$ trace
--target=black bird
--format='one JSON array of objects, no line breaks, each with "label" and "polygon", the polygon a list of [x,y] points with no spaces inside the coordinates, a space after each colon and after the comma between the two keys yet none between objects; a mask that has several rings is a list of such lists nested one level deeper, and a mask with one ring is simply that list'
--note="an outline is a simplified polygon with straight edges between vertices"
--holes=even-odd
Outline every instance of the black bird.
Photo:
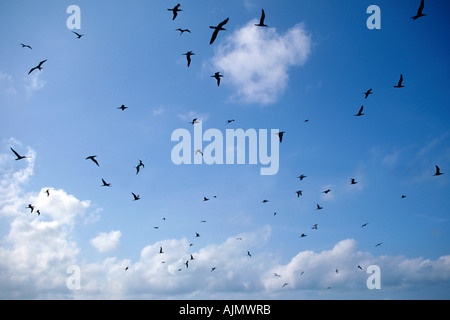
[{"label": "black bird", "polygon": [[297,192],[296,190],[297,196],[298,198],[303,195],[302,193],[303,191],[302,190],[298,190]]},{"label": "black bird", "polygon": [[169,11],[172,11],[173,13],[173,19],[171,20],[175,20],[176,16],[177,18],[178,12],[182,11],[184,10],[179,9],[180,5],[181,4],[177,4],[174,8],[170,9],[166,9]]},{"label": "black bird", "polygon": [[189,261],[188,259],[185,263],[186,267],[187,269],[188,267]]},{"label": "black bird", "polygon": [[14,153],[17,158],[14,160],[18,161],[23,159],[30,158],[26,156],[22,156],[17,153],[11,146],[10,148],[13,153]]},{"label": "black bird", "polygon": [[365,227],[370,223],[363,223],[365,224],[361,225],[361,228]]},{"label": "black bird", "polygon": [[362,105],[361,107],[357,114],[353,115],[356,116],[360,116],[364,115],[363,111],[364,107]]},{"label": "black bird", "polygon": [[111,187],[111,183],[107,183],[102,177],[102,183],[103,183],[102,187]]},{"label": "black bird", "polygon": [[47,60],[47,59],[42,61],[38,64],[39,65],[31,69],[30,70],[28,74],[28,75],[32,73],[34,70],[39,69],[37,70],[42,70],[42,66]]},{"label": "black bird", "polygon": [[29,45],[28,45],[21,43],[20,46],[21,44],[22,48],[27,48],[31,49],[33,48]]},{"label": "black bird", "polygon": [[203,201],[205,202],[211,200],[209,198],[205,197],[204,197]]},{"label": "black bird", "polygon": [[188,29],[183,29],[179,28],[174,31],[180,31],[180,35],[181,35],[185,32],[191,33],[192,32]]},{"label": "black bird", "polygon": [[200,237],[200,234],[196,232],[196,237]]},{"label": "black bird", "polygon": [[303,233],[299,236],[302,238],[307,236],[307,235]]},{"label": "black bird", "polygon": [[402,88],[405,86],[401,83],[403,83],[403,76],[401,73],[400,78],[398,83],[395,87],[394,85],[394,88]]},{"label": "black bird", "polygon": [[217,267],[212,267],[211,270],[212,273],[216,268]]},{"label": "black bird", "polygon": [[314,224],[312,228],[310,229],[314,229],[317,230],[318,228],[318,224]]},{"label": "black bird", "polygon": [[97,160],[94,158],[98,157],[95,155],[94,156],[90,156],[85,159],[88,160],[92,160],[98,167],[99,165],[99,164]]},{"label": "black bird", "polygon": [[276,273],[274,273],[274,276],[280,278],[281,278],[281,275],[280,275]]},{"label": "black bird", "polygon": [[140,171],[141,166],[143,168],[145,168],[145,166],[142,161],[143,160],[139,160],[139,163],[137,167],[136,168],[136,176]]},{"label": "black bird", "polygon": [[123,106],[116,108],[119,109],[123,111],[124,111],[129,108],[124,105],[121,105]]},{"label": "black bird", "polygon": [[353,185],[358,183],[359,182],[355,182],[357,181],[353,178],[352,177],[350,183]]},{"label": "black bird", "polygon": [[282,286],[282,288],[283,288],[288,285],[288,283],[284,283]]},{"label": "black bird", "polygon": [[194,258],[192,254],[190,254],[190,260],[194,260]]},{"label": "black bird", "polygon": [[216,72],[213,76],[210,76],[216,79],[217,81],[217,85],[220,86],[221,77],[223,77],[223,75],[220,75],[220,72]]},{"label": "black bird", "polygon": [[189,67],[191,63],[191,56],[196,54],[191,51],[187,51],[189,52],[182,54],[185,55],[186,55],[187,59],[187,66]]},{"label": "black bird", "polygon": [[39,209],[35,212],[39,215],[37,216],[40,216],[41,213]]},{"label": "black bird", "polygon": [[133,202],[134,201],[140,200],[140,195],[137,195],[132,192],[132,194],[134,198]]},{"label": "black bird", "polygon": [[198,121],[198,118],[194,118],[191,122],[188,123],[191,123],[193,125],[197,123],[201,123]]},{"label": "black bird", "polygon": [[324,208],[318,204],[317,205],[316,211],[317,210],[321,210]]},{"label": "black bird", "polygon": [[77,37],[77,39],[82,39],[80,38],[84,36],[84,34],[81,34],[74,31],[71,32],[74,33]]},{"label": "black bird", "polygon": [[427,15],[422,13],[422,12],[424,8],[424,0],[421,0],[421,3],[418,10],[416,15],[412,17],[411,18],[411,19],[416,20],[421,17],[425,16]]},{"label": "black bird", "polygon": [[163,251],[163,248],[161,246],[160,249],[159,254],[165,253]]},{"label": "black bird", "polygon": [[247,250],[247,255],[250,257],[252,257],[251,253],[248,251]]},{"label": "black bird", "polygon": [[439,176],[443,174],[445,174],[441,172],[439,167],[437,165],[435,166],[436,168],[436,174],[435,172],[434,176]]},{"label": "black bird", "polygon": [[261,202],[265,203],[269,202],[269,200],[264,200]]},{"label": "black bird", "polygon": [[401,198],[402,199],[406,198],[406,195],[402,195]]},{"label": "black bird", "polygon": [[30,204],[26,207],[28,208],[32,211],[30,212],[33,213],[35,208],[33,205]]},{"label": "black bird", "polygon": [[125,269],[125,271],[128,271],[129,267],[127,266]]},{"label": "black bird", "polygon": [[227,124],[229,124],[233,122],[235,122],[235,120],[233,119],[231,120],[227,120]]},{"label": "black bird", "polygon": [[227,18],[217,26],[216,27],[212,26],[209,27],[212,29],[214,29],[214,31],[211,38],[210,43],[211,46],[215,40],[216,39],[219,32],[219,31],[223,30],[227,30],[226,29],[222,27],[229,22],[229,18]]},{"label": "black bird", "polygon": [[332,189],[328,189],[324,191],[321,193],[327,194],[332,191],[330,190]]},{"label": "black bird", "polygon": [[44,192],[47,194],[47,197],[51,196],[50,195],[50,190],[48,189]]},{"label": "black bird", "polygon": [[358,267],[357,265],[358,269],[363,270],[361,266],[359,264]]},{"label": "black bird", "polygon": [[262,27],[268,27],[265,23],[264,25],[265,15],[264,9],[262,9],[262,12],[259,24],[255,24],[255,26]]},{"label": "black bird", "polygon": [[301,175],[298,177],[296,177],[300,179],[301,182],[304,178],[308,177],[303,174]]},{"label": "black bird", "polygon": [[365,98],[366,100],[368,96],[372,94],[372,89],[370,89],[363,94],[365,94]]},{"label": "black bird", "polygon": [[286,132],[283,131],[276,133],[279,137],[280,143],[282,142],[283,137],[285,133]]},{"label": "black bird", "polygon": [[374,246],[377,247],[378,247],[382,245],[384,243],[382,242],[379,243]]}]

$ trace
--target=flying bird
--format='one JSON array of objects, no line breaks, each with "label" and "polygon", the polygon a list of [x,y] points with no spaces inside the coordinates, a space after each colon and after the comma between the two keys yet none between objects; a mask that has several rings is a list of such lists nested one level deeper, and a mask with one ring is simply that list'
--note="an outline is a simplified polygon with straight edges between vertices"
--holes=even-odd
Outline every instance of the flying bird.
[{"label": "flying bird", "polygon": [[403,76],[401,73],[400,78],[398,83],[395,87],[394,85],[394,88],[404,88],[404,85],[402,84],[403,82]]},{"label": "flying bird", "polygon": [[283,131],[279,132],[274,134],[277,134],[279,136],[280,144],[282,142],[283,136],[285,132]]},{"label": "flying bird", "polygon": [[247,250],[247,255],[250,257],[252,257],[251,253],[248,251]]},{"label": "flying bird", "polygon": [[427,15],[422,13],[424,8],[424,0],[421,0],[421,3],[419,7],[416,15],[412,17],[411,18],[411,19],[416,20],[421,17],[425,16]]},{"label": "flying bird", "polygon": [[321,210],[324,208],[318,204],[317,205],[316,211],[317,210]]},{"label": "flying bird", "polygon": [[235,122],[235,120],[233,119],[229,120],[227,120],[227,124],[229,124],[233,122]]},{"label": "flying bird", "polygon": [[269,27],[264,23],[265,17],[265,13],[263,8],[262,11],[262,12],[259,24],[255,24],[255,26],[262,27]]},{"label": "flying bird", "polygon": [[378,247],[382,245],[384,243],[382,242],[379,243],[374,246],[377,247]]},{"label": "flying bird", "polygon": [[102,187],[111,187],[111,183],[107,183],[102,177],[102,183],[103,183]]},{"label": "flying bird", "polygon": [[303,174],[301,175],[298,177],[296,177],[300,179],[301,182],[304,178],[308,177]]},{"label": "flying bird", "polygon": [[203,155],[203,153],[201,149],[197,149],[195,152],[195,155],[197,155],[197,153],[200,153],[202,157]]},{"label": "flying bird", "polygon": [[363,270],[361,266],[359,264],[358,267],[357,265],[358,269]]},{"label": "flying bird", "polygon": [[299,236],[302,238],[306,237],[307,235],[303,233]]},{"label": "flying bird", "polygon": [[18,161],[26,158],[30,158],[26,156],[22,156],[15,151],[11,146],[10,148],[13,153],[14,153],[17,158],[14,160]]},{"label": "flying bird", "polygon": [[180,35],[181,35],[185,32],[191,33],[192,32],[188,29],[183,29],[179,28],[174,31],[180,31]]},{"label": "flying bird", "polygon": [[33,48],[29,45],[21,43],[20,46],[21,44],[22,48],[27,48],[31,49]]},{"label": "flying bird", "polygon": [[178,4],[173,8],[171,9],[167,9],[168,11],[172,11],[173,13],[173,19],[171,20],[175,20],[176,16],[177,18],[178,12],[183,11],[184,10],[182,10],[178,8],[182,5]]},{"label": "flying bird", "polygon": [[196,232],[196,237],[200,237],[200,234]]},{"label": "flying bird", "polygon": [[284,283],[282,286],[282,288],[283,288],[288,285],[288,283]]},{"label": "flying bird", "polygon": [[298,198],[303,195],[302,193],[303,191],[302,190],[298,190],[297,192],[296,190],[297,196]]},{"label": "flying bird", "polygon": [[41,213],[39,209],[35,212],[38,214],[39,217],[41,214]]},{"label": "flying bird", "polygon": [[370,89],[364,93],[365,95],[365,99],[367,99],[369,95],[373,94],[372,93],[372,89]]},{"label": "flying bird", "polygon": [[81,34],[74,31],[71,32],[74,33],[77,37],[77,39],[82,39],[80,38],[84,36],[84,34]]},{"label": "flying bird", "polygon": [[328,189],[324,191],[321,193],[327,194],[332,191],[330,190],[332,189]]},{"label": "flying bird", "polygon": [[280,275],[276,273],[274,273],[274,276],[280,278],[281,278],[281,275]]},{"label": "flying bird", "polygon": [[201,123],[198,121],[198,118],[194,118],[191,122],[188,123],[191,123],[193,125],[197,123]]},{"label": "flying bird", "polygon": [[145,166],[142,161],[143,160],[139,160],[139,163],[137,167],[136,168],[136,176],[140,171],[141,166],[143,168],[145,168]]},{"label": "flying bird", "polygon": [[124,105],[121,105],[123,106],[116,108],[119,109],[123,111],[124,111],[129,108]]},{"label": "flying bird", "polygon": [[205,202],[211,200],[209,198],[205,197],[204,197],[203,201]]},{"label": "flying bird", "polygon": [[220,72],[216,72],[213,76],[210,76],[216,79],[217,81],[217,85],[220,86],[221,78],[222,77],[224,76],[219,74],[221,73]]},{"label": "flying bird", "polygon": [[30,209],[31,211],[31,213],[33,213],[35,208],[33,205],[29,204],[26,208]]},{"label": "flying bird", "polygon": [[37,70],[42,70],[42,66],[47,60],[47,59],[42,61],[38,64],[39,65],[31,69],[30,70],[28,74],[28,75],[32,73],[34,70],[39,69]]},{"label": "flying bird", "polygon": [[402,199],[406,198],[406,195],[402,195],[401,198]]},{"label": "flying bird", "polygon": [[190,254],[190,260],[194,260],[194,258],[192,254]]},{"label": "flying bird", "polygon": [[212,29],[214,29],[214,31],[211,38],[210,43],[211,46],[215,40],[216,39],[219,32],[219,31],[223,30],[227,30],[226,29],[222,27],[229,22],[229,18],[227,18],[217,26],[216,27],[212,26],[209,27]]},{"label": "flying bird", "polygon": [[215,269],[216,271],[216,267],[212,267],[211,270],[212,273]]},{"label": "flying bird", "polygon": [[50,190],[48,189],[44,192],[47,194],[47,197],[51,196],[50,195]]},{"label": "flying bird", "polygon": [[165,253],[163,251],[163,248],[161,246],[160,249],[159,254]]},{"label": "flying bird", "polygon": [[132,192],[132,194],[134,198],[133,202],[134,201],[140,200],[140,195],[136,195],[136,194]]},{"label": "flying bird", "polygon": [[182,54],[185,55],[186,55],[187,59],[187,66],[190,67],[191,61],[191,56],[196,54],[191,51],[187,51],[189,52]]},{"label": "flying bird", "polygon": [[94,158],[98,157],[95,155],[94,156],[90,156],[85,159],[88,160],[92,160],[98,167],[99,165],[99,164],[97,160]]},{"label": "flying bird", "polygon": [[363,112],[364,106],[361,106],[361,107],[357,114],[353,115],[358,117],[360,116],[362,116],[365,114]]},{"label": "flying bird", "polygon": [[351,178],[350,184],[352,184],[353,185],[359,183],[353,178]]},{"label": "flying bird", "polygon": [[310,229],[314,229],[317,230],[318,228],[318,224],[314,224],[312,228]]},{"label": "flying bird", "polygon": [[262,203],[266,203],[270,201],[268,200],[263,200]]},{"label": "flying bird", "polygon": [[365,227],[370,223],[363,223],[365,224],[361,225],[361,228]]},{"label": "flying bird", "polygon": [[441,172],[439,167],[436,165],[435,168],[436,166],[436,171],[434,175],[435,176],[439,176],[443,174],[445,174]]}]

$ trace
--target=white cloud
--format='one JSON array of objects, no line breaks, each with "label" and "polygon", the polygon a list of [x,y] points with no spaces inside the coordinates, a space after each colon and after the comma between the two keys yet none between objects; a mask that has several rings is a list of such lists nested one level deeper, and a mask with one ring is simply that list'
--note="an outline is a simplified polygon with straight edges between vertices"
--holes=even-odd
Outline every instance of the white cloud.
[{"label": "white cloud", "polygon": [[237,91],[235,98],[247,103],[256,103],[267,104],[276,102],[279,96],[286,88],[289,76],[288,72],[290,67],[304,65],[311,53],[311,37],[300,23],[296,25],[284,34],[279,34],[275,28],[259,28],[254,26],[257,21],[253,20],[226,38],[222,44],[217,47],[212,62],[217,71],[221,71],[224,75],[226,80],[234,86]]},{"label": "white cloud", "polygon": [[101,232],[98,236],[94,238],[90,241],[93,246],[100,252],[105,252],[114,250],[118,247],[120,243],[121,233],[119,230],[115,231],[114,230],[107,233]]},{"label": "white cloud", "polygon": [[44,88],[46,84],[46,81],[42,80],[39,79],[41,75],[44,71],[35,72],[37,71],[35,71],[29,75],[28,74],[26,78],[24,78],[25,86],[25,90],[28,96],[32,95],[35,92],[40,90]]},{"label": "white cloud", "polygon": [[14,81],[11,75],[7,73],[0,71],[0,93],[4,93],[9,95],[13,95],[17,94],[17,92],[13,85]]}]

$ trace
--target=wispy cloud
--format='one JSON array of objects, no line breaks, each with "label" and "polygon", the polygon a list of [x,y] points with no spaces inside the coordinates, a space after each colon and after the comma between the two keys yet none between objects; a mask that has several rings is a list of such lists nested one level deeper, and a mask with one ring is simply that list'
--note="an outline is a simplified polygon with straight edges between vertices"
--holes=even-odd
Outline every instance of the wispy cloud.
[{"label": "wispy cloud", "polygon": [[34,72],[29,75],[25,78],[24,79],[25,93],[26,91],[27,96],[31,96],[34,93],[44,88],[47,82],[45,80],[41,80],[40,77],[43,73],[45,71],[41,71],[39,72]]},{"label": "wispy cloud", "polygon": [[104,252],[111,251],[117,249],[120,243],[121,233],[119,230],[115,231],[113,230],[108,233],[102,232],[96,237],[90,240],[91,244],[100,252]]},{"label": "wispy cloud", "polygon": [[220,70],[237,91],[233,98],[246,103],[255,103],[268,104],[276,102],[280,95],[285,89],[288,83],[290,67],[304,65],[311,54],[311,37],[301,23],[296,25],[283,34],[279,34],[275,28],[262,29],[254,26],[257,21],[253,20],[226,38],[222,44],[218,46],[212,61],[216,71]]},{"label": "wispy cloud", "polygon": [[17,92],[14,86],[14,82],[13,78],[10,74],[0,71],[0,93],[4,93],[9,95],[13,95],[17,94]]}]

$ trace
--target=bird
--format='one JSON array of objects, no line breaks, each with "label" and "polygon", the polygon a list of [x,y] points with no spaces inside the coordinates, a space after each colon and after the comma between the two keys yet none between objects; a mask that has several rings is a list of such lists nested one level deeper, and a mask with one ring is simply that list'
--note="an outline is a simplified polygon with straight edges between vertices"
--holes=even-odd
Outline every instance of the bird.
[{"label": "bird", "polygon": [[217,81],[217,86],[220,86],[221,78],[222,77],[224,76],[219,74],[221,73],[220,72],[216,72],[215,74],[210,77],[212,77],[216,79]]},{"label": "bird", "polygon": [[205,202],[211,200],[209,198],[205,197],[204,197],[203,201]]},{"label": "bird", "polygon": [[31,211],[31,213],[33,213],[35,208],[32,204],[29,204],[26,208],[30,209]]},{"label": "bird", "polygon": [[401,198],[402,199],[406,198],[406,195],[402,195]]},{"label": "bird", "polygon": [[268,200],[263,200],[262,203],[266,203],[270,201]]},{"label": "bird", "polygon": [[30,158],[26,156],[22,156],[17,153],[11,146],[10,148],[13,153],[14,153],[17,158],[14,160],[18,161],[23,159]]},{"label": "bird", "polygon": [[161,246],[160,249],[159,254],[165,253],[163,251],[163,248]]},{"label": "bird", "polygon": [[274,273],[274,276],[280,278],[281,278],[281,275],[280,275],[276,273]]},{"label": "bird", "polygon": [[85,159],[87,160],[91,160],[98,166],[100,166],[98,162],[95,158],[98,156],[95,155],[93,156],[89,156]]},{"label": "bird", "polygon": [[318,204],[317,205],[316,211],[317,210],[321,210],[324,208]]},{"label": "bird", "polygon": [[193,125],[201,122],[198,121],[198,118],[194,118],[191,122],[188,123],[191,123]]},{"label": "bird", "polygon": [[251,253],[248,251],[247,250],[247,255],[250,257],[252,257]]},{"label": "bird", "polygon": [[185,32],[191,33],[192,32],[188,29],[183,29],[179,28],[174,31],[180,31],[180,35],[181,35]]},{"label": "bird", "polygon": [[167,9],[168,11],[172,11],[173,13],[173,19],[171,20],[175,20],[176,16],[177,18],[178,12],[183,11],[184,10],[182,10],[178,8],[182,5],[178,4],[173,8],[171,9]]},{"label": "bird", "polygon": [[359,183],[353,178],[351,178],[350,184],[352,184],[353,185]]},{"label": "bird", "polygon": [[413,20],[416,20],[421,17],[425,16],[427,15],[422,13],[424,8],[424,0],[421,0],[421,3],[419,7],[416,15],[410,18]]},{"label": "bird", "polygon": [[194,258],[192,254],[190,254],[190,260],[194,260]]},{"label": "bird", "polygon": [[128,271],[129,267],[127,266],[125,269],[125,271]]},{"label": "bird", "polygon": [[189,52],[182,54],[185,55],[186,55],[187,59],[187,66],[190,67],[191,61],[191,56],[196,54],[191,51],[187,51]]},{"label": "bird", "polygon": [[400,78],[397,85],[394,86],[394,88],[404,88],[404,85],[402,84],[403,82],[403,76],[401,73]]},{"label": "bird", "polygon": [[235,122],[235,120],[233,119],[229,120],[227,120],[227,124],[229,124],[233,122]]},{"label": "bird", "polygon": [[382,242],[378,243],[374,246],[377,247],[378,247],[382,245],[384,243]]},{"label": "bird", "polygon": [[255,24],[255,26],[262,27],[268,27],[268,25],[264,24],[265,17],[265,13],[263,8],[262,11],[262,12],[259,24]]},{"label": "bird", "polygon": [[332,189],[328,189],[324,191],[321,193],[327,194],[332,191],[330,190]]},{"label": "bird", "polygon": [[302,238],[306,237],[307,235],[303,233],[299,236]]},{"label": "bird", "polygon": [[188,267],[189,261],[188,259],[185,263],[186,267],[187,269]]},{"label": "bird", "polygon": [[365,106],[361,106],[361,107],[357,114],[353,115],[358,117],[364,115],[363,111],[364,107]]},{"label": "bird", "polygon": [[102,187],[111,187],[111,183],[107,183],[102,177],[102,183],[103,183]]},{"label": "bird", "polygon": [[335,270],[336,274],[338,274],[338,269]]},{"label": "bird", "polygon": [[196,232],[194,233],[196,233],[196,237],[200,237],[200,234]]},{"label": "bird", "polygon": [[318,228],[318,224],[314,224],[312,228],[310,229],[314,229],[317,230]]},{"label": "bird", "polygon": [[116,108],[119,109],[123,111],[124,111],[129,108],[124,105],[121,105],[123,106]]},{"label": "bird", "polygon": [[34,67],[31,69],[30,70],[28,74],[29,76],[34,70],[39,69],[37,70],[42,70],[42,66],[47,60],[48,59],[44,60],[40,62],[39,63],[36,67]]},{"label": "bird", "polygon": [[288,285],[288,283],[284,283],[282,286],[282,288],[283,288]]},{"label": "bird", "polygon": [[211,270],[212,273],[215,269],[216,271],[216,267],[212,267]]},{"label": "bird", "polygon": [[279,138],[280,143],[281,143],[285,132],[283,131],[279,132],[274,134],[276,134],[280,137]]},{"label": "bird", "polygon": [[361,266],[359,265],[356,267],[361,270],[363,270]]},{"label": "bird", "polygon": [[297,196],[298,198],[303,195],[302,193],[303,191],[302,190],[298,190],[297,192],[296,190]]},{"label": "bird", "polygon": [[41,213],[39,209],[35,212],[38,214],[39,217],[41,214]]},{"label": "bird", "polygon": [[363,223],[365,224],[361,225],[361,228],[365,227],[370,223]]},{"label": "bird", "polygon": [[132,194],[134,198],[133,202],[134,201],[140,200],[140,195],[136,195],[136,194],[132,192]]},{"label": "bird", "polygon": [[74,33],[77,37],[77,39],[82,39],[80,38],[84,36],[84,34],[81,34],[74,31],[71,32]]},{"label": "bird", "polygon": [[229,18],[228,18],[223,21],[217,26],[216,27],[212,26],[209,27],[212,29],[214,29],[214,31],[211,38],[210,43],[211,46],[215,40],[216,39],[219,32],[219,31],[223,30],[227,30],[226,29],[222,27],[229,22]]},{"label": "bird", "polygon": [[195,155],[197,155],[197,153],[200,153],[202,157],[203,155],[203,153],[201,149],[197,149],[195,152]]},{"label": "bird", "polygon": [[240,237],[239,237],[237,238],[235,239],[237,240],[241,240],[242,241],[244,240]]},{"label": "bird", "polygon": [[50,195],[50,190],[48,189],[44,192],[47,194],[47,197],[51,196]]},{"label": "bird", "polygon": [[21,43],[20,46],[21,44],[22,48],[27,48],[31,49],[33,48],[29,45]]},{"label": "bird", "polygon": [[441,172],[439,167],[436,165],[435,168],[436,166],[436,171],[434,175],[435,176],[439,176],[443,174],[445,174]]},{"label": "bird", "polygon": [[300,179],[301,182],[304,178],[308,177],[303,174],[301,175],[298,177],[296,177]]},{"label": "bird", "polygon": [[143,168],[145,168],[145,166],[143,162],[141,161],[143,160],[139,160],[139,163],[137,167],[136,168],[136,176],[140,171],[141,166]]},{"label": "bird", "polygon": [[365,94],[365,98],[366,100],[368,96],[372,94],[372,88],[370,89],[363,94]]}]

